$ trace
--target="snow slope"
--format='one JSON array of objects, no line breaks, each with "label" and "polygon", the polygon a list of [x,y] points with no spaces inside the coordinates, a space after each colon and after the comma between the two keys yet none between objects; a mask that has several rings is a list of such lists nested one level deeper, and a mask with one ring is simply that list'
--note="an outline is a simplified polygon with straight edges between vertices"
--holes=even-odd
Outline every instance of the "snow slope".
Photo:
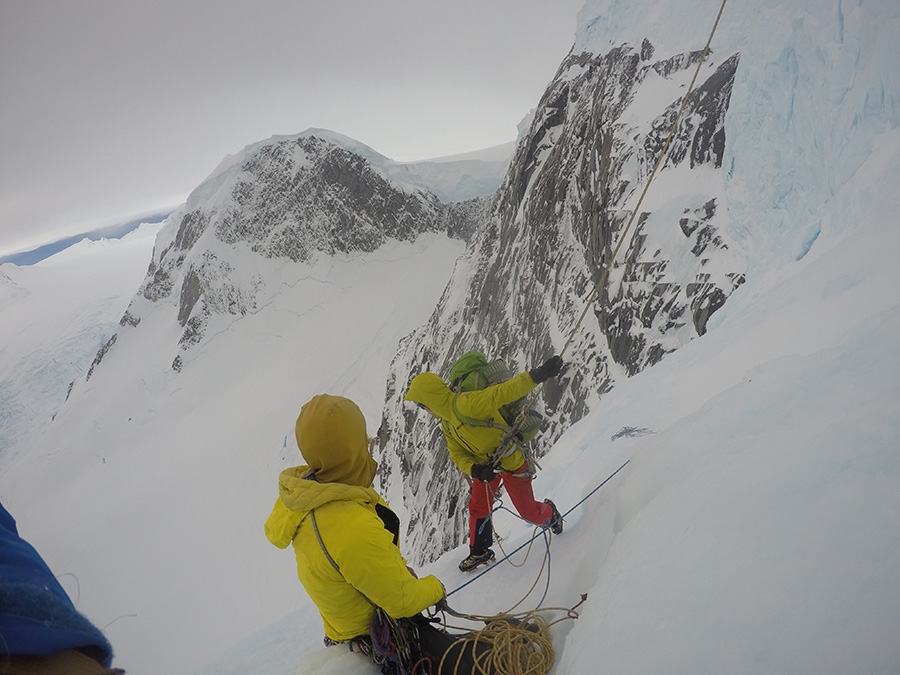
[{"label": "snow slope", "polygon": [[[580,619],[555,625],[556,673],[595,672],[628,673],[897,672],[900,653],[892,632],[900,619],[900,371],[900,300],[894,290],[894,253],[900,246],[892,179],[900,169],[900,132],[880,137],[870,158],[822,214],[823,231],[803,258],[774,269],[742,286],[705,335],[609,393],[601,409],[569,430],[549,454],[535,486],[540,496],[552,496],[567,515],[566,532],[552,541],[545,606],[572,606],[587,592]],[[330,390],[357,397],[370,421],[378,415],[377,380],[303,360],[309,381],[261,421],[247,408],[255,397],[271,408],[280,379],[272,367],[260,378],[238,354],[242,342],[213,360],[227,375],[212,367],[193,384],[219,408],[218,419],[240,418],[240,438],[223,439],[197,396],[175,391],[165,409],[145,410],[133,393],[115,406],[141,411],[140,427],[153,433],[148,440],[122,429],[101,433],[95,426],[111,417],[91,411],[94,447],[45,445],[31,457],[3,467],[0,495],[85,612],[106,630],[129,672],[369,674],[373,668],[353,653],[322,648],[320,621],[296,581],[292,554],[271,548],[260,534],[279,468],[296,460],[289,433],[296,407],[314,390]],[[423,571],[437,573],[451,592],[451,606],[467,613],[489,613],[508,609],[525,594],[541,570],[542,541],[519,569],[504,562],[458,592],[471,577],[454,570],[461,548]],[[532,530],[501,510],[497,526],[508,552],[524,543]],[[245,639],[238,639],[262,605],[277,619]],[[37,315],[60,309],[45,295],[31,306]],[[299,351],[285,347],[274,360],[283,368]],[[523,608],[534,608],[544,591],[543,577]],[[854,224],[826,225],[852,207]],[[592,495],[591,491],[627,460],[626,469]],[[194,456],[214,445],[216,464]],[[354,312],[371,303],[356,293],[350,306]],[[315,324],[343,327],[333,314]],[[380,263],[358,260],[357,271]],[[164,419],[169,433],[150,423]],[[400,251],[375,256],[396,260]]]}]

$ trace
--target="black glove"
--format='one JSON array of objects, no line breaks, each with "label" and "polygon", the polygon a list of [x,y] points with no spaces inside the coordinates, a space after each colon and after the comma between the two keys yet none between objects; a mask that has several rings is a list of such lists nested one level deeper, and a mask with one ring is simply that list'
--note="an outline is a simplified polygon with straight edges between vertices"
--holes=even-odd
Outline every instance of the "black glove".
[{"label": "black glove", "polygon": [[473,464],[471,468],[471,475],[473,479],[485,482],[489,482],[495,478],[496,470],[490,464]]},{"label": "black glove", "polygon": [[555,355],[550,358],[540,366],[529,371],[530,376],[536,384],[540,384],[550,378],[558,375],[562,370],[564,364],[561,356]]}]

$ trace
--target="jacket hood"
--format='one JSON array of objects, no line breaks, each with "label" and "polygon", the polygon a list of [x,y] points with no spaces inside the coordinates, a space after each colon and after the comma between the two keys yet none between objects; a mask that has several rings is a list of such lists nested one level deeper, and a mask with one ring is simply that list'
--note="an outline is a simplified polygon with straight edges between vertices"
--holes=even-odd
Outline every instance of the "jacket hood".
[{"label": "jacket hood", "polygon": [[423,372],[413,378],[404,400],[424,405],[435,414],[443,419],[449,419],[453,417],[452,405],[453,393],[442,379],[437,374],[429,372]]},{"label": "jacket hood", "polygon": [[320,482],[315,479],[309,466],[298,466],[286,469],[279,475],[279,497],[287,508],[304,516],[312,510],[332,501],[351,501],[371,504],[373,508],[381,500],[374,488],[335,482]]},{"label": "jacket hood", "polygon": [[301,454],[319,483],[339,483],[367,488],[372,484],[378,466],[369,452],[365,418],[356,404],[347,398],[325,394],[314,396],[302,407],[295,426],[296,441]]}]

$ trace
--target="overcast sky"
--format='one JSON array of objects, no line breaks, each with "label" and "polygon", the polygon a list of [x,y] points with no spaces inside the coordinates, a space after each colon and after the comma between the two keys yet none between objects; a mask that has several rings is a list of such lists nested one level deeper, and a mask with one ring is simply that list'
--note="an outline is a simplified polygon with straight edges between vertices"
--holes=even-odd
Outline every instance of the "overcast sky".
[{"label": "overcast sky", "polygon": [[29,249],[50,241],[179,205],[225,156],[273,135],[298,133],[310,127],[324,127],[351,137],[396,160],[414,160],[467,152],[515,140],[517,123],[533,108],[573,43],[579,0],[0,0],[0,255]]}]

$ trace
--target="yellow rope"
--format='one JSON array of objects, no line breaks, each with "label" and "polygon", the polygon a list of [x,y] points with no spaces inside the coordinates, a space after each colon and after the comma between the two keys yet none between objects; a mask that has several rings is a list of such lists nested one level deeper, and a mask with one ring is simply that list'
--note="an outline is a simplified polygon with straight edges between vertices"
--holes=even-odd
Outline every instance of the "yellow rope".
[{"label": "yellow rope", "polygon": [[[545,675],[553,665],[555,656],[547,622],[540,615],[532,614],[524,620],[515,623],[502,619],[493,620],[482,630],[462,640],[454,666],[453,673],[458,674],[461,659],[467,653],[471,653],[475,664],[474,672],[483,675]],[[480,644],[489,647],[478,654]],[[438,672],[442,671],[446,654],[441,662]]]},{"label": "yellow rope", "polygon": [[[500,549],[504,560],[509,563],[512,567],[519,568],[523,567],[527,562],[529,556],[534,542],[537,536],[533,535],[528,545],[522,562],[518,564],[513,563],[511,559],[503,547],[502,543],[499,538],[495,530],[494,535],[494,540]],[[538,529],[537,525],[534,529]],[[546,560],[546,553],[545,555],[545,562]]]},{"label": "yellow rope", "polygon": [[598,283],[597,283],[586,301],[585,306],[560,355],[564,354],[573,340],[578,329],[581,325],[591,304],[606,282],[612,264],[616,259],[638,213],[641,205],[657,172],[666,156],[671,141],[675,134],[687,101],[693,90],[701,68],[707,58],[712,40],[723,12],[727,0],[722,0],[717,16],[688,89],[684,96],[658,159],[645,185],[626,225]]},{"label": "yellow rope", "polygon": [[[486,616],[462,614],[445,607],[446,611],[457,617],[486,623],[485,628],[470,633],[459,641],[455,659],[451,657],[454,675],[465,675],[458,671],[464,656],[471,655],[476,667],[473,672],[478,675],[544,675],[552,667],[555,657],[549,628],[562,621],[579,618],[576,610],[588,597],[583,595],[580,602],[571,608],[559,607],[538,608],[530,611]],[[563,616],[553,621],[547,621],[541,614],[547,612],[564,612]],[[449,649],[441,659],[438,672],[443,672],[443,666],[448,660]],[[458,626],[448,626],[459,630],[467,630]],[[444,628],[449,628],[445,621]]]},{"label": "yellow rope", "polygon": [[[549,556],[549,538],[541,565],[534,582],[526,594],[511,608],[501,615],[506,616],[511,615],[513,611],[529,597],[536,587],[546,567]],[[526,551],[525,560],[519,565],[513,567],[519,567],[524,566],[529,554],[534,541],[536,537],[533,537]],[[505,556],[507,555],[501,546],[501,550]]]},{"label": "yellow rope", "polygon": [[[520,564],[513,563],[511,559],[504,549],[501,541],[495,529],[492,528],[494,541],[500,549],[504,559],[513,567],[518,568],[522,567],[526,564],[535,539],[537,535],[532,536],[525,553],[523,560]],[[486,498],[492,507],[495,500],[495,497],[488,483],[484,483]],[[549,542],[543,565],[542,566],[541,573],[546,563],[546,559],[549,554]],[[493,518],[493,512],[489,517]],[[536,526],[535,529],[536,530],[541,526]],[[540,572],[537,578],[540,579]]]},{"label": "yellow rope", "polygon": [[456,647],[443,655],[437,672],[444,672],[445,661],[449,666],[448,655],[452,650],[456,655],[454,660],[451,656],[454,675],[463,675],[459,670],[463,658],[470,655],[475,665],[474,674],[485,675],[544,675],[554,663],[555,655],[549,630],[550,624],[536,612],[530,612],[517,619],[513,616],[489,618],[484,629],[471,633],[455,643]]}]

